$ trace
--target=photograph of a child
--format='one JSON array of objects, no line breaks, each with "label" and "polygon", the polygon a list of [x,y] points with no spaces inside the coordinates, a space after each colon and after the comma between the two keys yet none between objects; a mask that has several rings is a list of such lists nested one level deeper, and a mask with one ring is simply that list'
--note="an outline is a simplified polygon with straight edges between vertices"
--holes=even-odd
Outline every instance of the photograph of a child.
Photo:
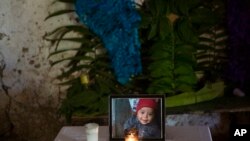
[{"label": "photograph of a child", "polygon": [[138,131],[138,135],[140,139],[149,139],[147,140],[153,139],[160,140],[164,138],[164,130],[165,124],[163,108],[164,98],[160,96],[148,96],[142,97],[144,96],[132,97],[134,96],[130,97],[119,97],[111,98],[110,117],[110,124],[111,138],[120,138],[118,139],[124,138],[125,135],[130,131],[135,129]]},{"label": "photograph of a child", "polygon": [[131,114],[133,115],[124,123],[124,131],[129,130],[133,128],[135,128],[138,130],[139,134],[139,138],[160,138],[161,136],[161,131],[158,123],[156,119],[156,113],[158,106],[157,99],[147,98],[140,98],[137,104],[135,114]]}]

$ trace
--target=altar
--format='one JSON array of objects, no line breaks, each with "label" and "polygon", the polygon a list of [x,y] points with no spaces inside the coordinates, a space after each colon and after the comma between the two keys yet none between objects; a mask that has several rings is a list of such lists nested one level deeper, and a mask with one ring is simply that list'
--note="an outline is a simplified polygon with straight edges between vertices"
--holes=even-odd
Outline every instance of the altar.
[{"label": "altar", "polygon": [[[166,125],[165,130],[166,141],[212,141],[212,139],[209,127],[205,126],[167,126]],[[83,126],[63,126],[57,135],[54,141],[87,141],[86,135],[85,132],[85,127]],[[107,126],[99,126],[98,137],[98,141],[109,141],[109,127]]]}]

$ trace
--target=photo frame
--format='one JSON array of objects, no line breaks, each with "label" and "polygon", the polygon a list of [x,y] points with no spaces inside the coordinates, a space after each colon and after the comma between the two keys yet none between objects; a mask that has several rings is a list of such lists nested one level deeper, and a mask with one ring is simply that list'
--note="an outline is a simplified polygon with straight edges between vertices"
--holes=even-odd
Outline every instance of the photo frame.
[{"label": "photo frame", "polygon": [[[136,139],[132,141],[165,141],[165,106],[164,95],[149,94],[145,94],[131,95],[127,94],[125,95],[111,95],[109,101],[110,99],[109,112],[109,136],[111,141],[119,140],[128,141],[127,138],[132,137],[131,132]],[[136,132],[132,133],[133,129]]]}]

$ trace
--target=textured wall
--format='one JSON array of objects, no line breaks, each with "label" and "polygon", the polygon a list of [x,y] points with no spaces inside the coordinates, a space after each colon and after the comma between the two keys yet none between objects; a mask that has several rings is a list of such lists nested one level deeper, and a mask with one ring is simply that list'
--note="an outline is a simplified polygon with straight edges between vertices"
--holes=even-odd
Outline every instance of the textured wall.
[{"label": "textured wall", "polygon": [[50,67],[51,60],[48,59],[48,55],[50,51],[50,43],[43,39],[44,34],[57,26],[65,23],[70,22],[69,17],[61,17],[44,21],[45,17],[53,10],[65,7],[65,5],[61,4],[51,5],[52,0],[0,0],[0,63],[1,61],[0,72],[1,85],[5,87],[0,87],[0,136],[8,135],[12,131],[20,135],[27,140],[41,141],[52,140],[60,125],[59,119],[56,115],[56,110],[59,105],[64,92],[56,83],[54,76],[62,71],[58,67],[62,68],[64,66]]}]

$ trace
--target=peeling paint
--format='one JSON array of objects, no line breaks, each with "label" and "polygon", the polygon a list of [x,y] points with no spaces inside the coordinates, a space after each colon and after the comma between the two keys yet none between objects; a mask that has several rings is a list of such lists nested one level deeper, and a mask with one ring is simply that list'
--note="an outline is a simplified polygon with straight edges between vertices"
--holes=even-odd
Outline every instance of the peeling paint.
[{"label": "peeling paint", "polygon": [[22,52],[24,53],[26,53],[30,50],[26,47],[23,47]]},{"label": "peeling paint", "polygon": [[40,68],[42,66],[39,64],[34,65],[35,68]]},{"label": "peeling paint", "polygon": [[0,40],[2,40],[6,35],[4,33],[0,33]]}]

